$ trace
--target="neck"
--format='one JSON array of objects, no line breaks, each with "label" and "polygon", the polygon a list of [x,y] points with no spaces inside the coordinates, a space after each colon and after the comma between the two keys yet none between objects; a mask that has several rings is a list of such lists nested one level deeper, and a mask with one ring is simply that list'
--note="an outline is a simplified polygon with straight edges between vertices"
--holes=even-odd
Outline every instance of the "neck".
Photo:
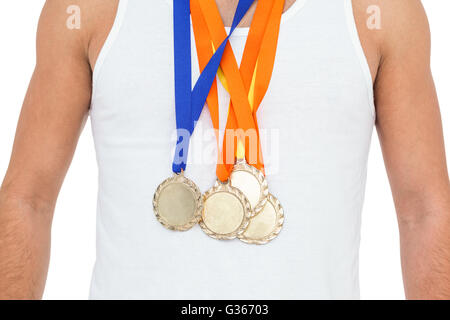
[{"label": "neck", "polygon": [[[229,27],[232,25],[234,14],[236,10],[239,0],[215,0],[217,4],[220,13],[225,26]],[[241,22],[239,27],[249,27],[251,23],[253,16],[255,12],[256,6],[257,1],[255,1]],[[294,4],[296,0],[285,0],[285,4],[284,13]]]}]

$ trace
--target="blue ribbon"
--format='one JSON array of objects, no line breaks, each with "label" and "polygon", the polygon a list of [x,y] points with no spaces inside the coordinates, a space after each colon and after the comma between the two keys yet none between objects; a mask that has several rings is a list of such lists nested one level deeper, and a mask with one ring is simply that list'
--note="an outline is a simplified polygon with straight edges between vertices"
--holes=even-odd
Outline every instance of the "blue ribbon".
[{"label": "blue ribbon", "polygon": [[185,170],[188,156],[190,137],[191,137],[204,106],[208,95],[215,78],[227,44],[232,34],[255,0],[240,0],[238,4],[231,28],[229,34],[216,51],[200,75],[192,91],[191,39],[190,16],[190,0],[173,0],[174,30],[175,103],[177,134],[177,144],[172,168],[173,172],[178,173]]}]

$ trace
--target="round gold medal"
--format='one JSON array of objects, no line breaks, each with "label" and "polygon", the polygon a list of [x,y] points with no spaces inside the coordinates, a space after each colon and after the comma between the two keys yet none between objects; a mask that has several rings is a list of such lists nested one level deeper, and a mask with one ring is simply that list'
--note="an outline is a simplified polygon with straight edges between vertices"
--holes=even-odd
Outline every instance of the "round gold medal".
[{"label": "round gold medal", "polygon": [[252,218],[246,231],[237,237],[241,240],[249,244],[265,244],[277,237],[281,230],[284,223],[284,211],[279,201],[270,193],[267,198],[268,200],[263,210],[256,216]]},{"label": "round gold medal", "polygon": [[214,187],[205,193],[203,197],[204,205],[200,225],[203,231],[208,235],[213,238],[221,240],[229,240],[234,239],[239,235],[244,232],[248,225],[251,215],[251,205],[243,193],[238,189],[231,186],[229,182],[223,183],[218,181]]},{"label": "round gold medal", "polygon": [[238,159],[231,174],[230,179],[231,185],[242,191],[249,201],[252,209],[252,217],[258,215],[263,209],[267,201],[268,191],[268,186],[267,181],[263,173],[254,167],[247,164],[246,159]]},{"label": "round gold medal", "polygon": [[163,181],[158,187],[154,195],[153,202],[154,212],[158,221],[168,229],[178,231],[185,231],[190,229],[200,221],[203,206],[203,202],[200,190],[191,180],[187,178],[182,174],[174,174],[174,176]]}]

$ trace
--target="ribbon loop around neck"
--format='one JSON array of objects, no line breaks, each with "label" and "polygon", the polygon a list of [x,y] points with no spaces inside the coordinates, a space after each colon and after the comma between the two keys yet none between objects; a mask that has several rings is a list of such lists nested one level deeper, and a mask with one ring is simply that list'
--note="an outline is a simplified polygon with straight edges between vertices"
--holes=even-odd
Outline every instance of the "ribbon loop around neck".
[{"label": "ribbon loop around neck", "polygon": [[[240,0],[238,4],[229,35],[224,39],[204,69],[192,90],[191,36],[190,19],[190,0],[173,0],[174,39],[175,99],[175,104],[177,135],[177,143],[172,168],[173,172],[179,173],[185,170],[188,156],[190,138],[195,129],[195,125],[199,118],[204,106],[205,102],[215,78],[227,44],[230,37],[255,0]],[[201,0],[208,2],[209,0]]]},{"label": "ribbon loop around neck", "polygon": [[[275,58],[279,31],[285,0],[267,0],[258,2],[250,29],[241,64],[239,68],[230,44],[226,43],[221,64],[225,79],[221,79],[222,83],[226,79],[226,87],[231,95],[231,100],[222,150],[218,146],[219,154],[217,169],[217,176],[222,181],[226,181],[231,173],[236,155],[240,158],[247,157],[247,162],[262,171],[264,171],[256,113],[264,97],[270,82]],[[191,0],[191,6],[196,6],[201,8],[203,15],[192,14],[200,65],[204,64],[208,56],[212,55],[214,50],[227,35],[217,7],[213,1]],[[218,131],[219,127],[218,118],[218,101],[216,84],[215,83],[208,97],[208,104],[214,128]],[[247,130],[253,130],[249,133],[256,138],[256,148],[249,148],[251,141],[245,142]],[[235,138],[237,130],[244,132],[244,140]],[[245,145],[245,152],[237,146]],[[209,37],[206,42],[204,37]],[[208,46],[208,41],[213,44]]]}]

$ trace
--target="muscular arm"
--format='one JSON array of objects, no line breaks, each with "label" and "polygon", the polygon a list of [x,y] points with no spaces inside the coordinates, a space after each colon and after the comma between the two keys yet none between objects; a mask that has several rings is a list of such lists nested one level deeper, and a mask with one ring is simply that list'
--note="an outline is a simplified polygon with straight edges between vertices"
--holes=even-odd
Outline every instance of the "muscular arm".
[{"label": "muscular arm", "polygon": [[422,6],[419,0],[381,0],[380,4],[382,16],[382,30],[378,31],[381,58],[375,85],[375,91],[377,114],[377,127],[397,212],[400,230],[402,265],[406,297],[410,299],[450,299],[450,188],[447,170],[441,121],[438,102],[430,69],[430,37],[428,23]]},{"label": "muscular arm", "polygon": [[90,102],[91,88],[91,71],[87,55],[87,30],[69,30],[66,26],[66,7],[78,1],[48,0],[43,10],[38,28],[37,43],[37,64],[23,106],[18,126],[10,164],[7,173],[0,190],[0,299],[28,299],[41,298],[45,282],[49,259],[51,221],[56,199],[64,177],[71,161],[78,138],[85,122]]}]

